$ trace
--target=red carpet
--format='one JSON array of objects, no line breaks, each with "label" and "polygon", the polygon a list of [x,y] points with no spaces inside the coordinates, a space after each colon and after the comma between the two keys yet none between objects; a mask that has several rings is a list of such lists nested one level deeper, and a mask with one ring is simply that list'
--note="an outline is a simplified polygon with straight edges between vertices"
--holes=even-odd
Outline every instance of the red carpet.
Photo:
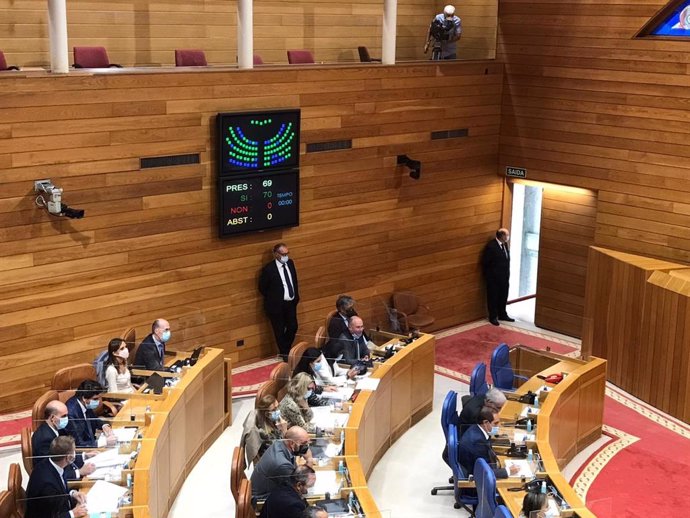
[{"label": "red carpet", "polygon": [[0,448],[20,444],[20,433],[21,429],[31,425],[31,417],[30,412],[22,412],[18,413],[10,414],[0,416]]},{"label": "red carpet", "polygon": [[255,394],[262,383],[268,380],[272,371],[279,362],[279,359],[272,359],[264,360],[248,365],[234,369],[232,375],[232,393],[233,397],[240,397]]}]

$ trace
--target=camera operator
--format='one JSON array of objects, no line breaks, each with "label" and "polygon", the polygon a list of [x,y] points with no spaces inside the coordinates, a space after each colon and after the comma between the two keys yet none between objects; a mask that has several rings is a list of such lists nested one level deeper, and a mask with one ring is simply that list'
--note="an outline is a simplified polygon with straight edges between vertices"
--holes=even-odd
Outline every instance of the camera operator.
[{"label": "camera operator", "polygon": [[432,60],[445,59],[456,59],[457,55],[457,42],[460,38],[462,32],[461,19],[455,15],[455,7],[452,5],[446,5],[442,13],[435,16],[429,27],[427,35],[427,40],[424,49],[425,54],[428,50],[429,46],[433,43]]}]

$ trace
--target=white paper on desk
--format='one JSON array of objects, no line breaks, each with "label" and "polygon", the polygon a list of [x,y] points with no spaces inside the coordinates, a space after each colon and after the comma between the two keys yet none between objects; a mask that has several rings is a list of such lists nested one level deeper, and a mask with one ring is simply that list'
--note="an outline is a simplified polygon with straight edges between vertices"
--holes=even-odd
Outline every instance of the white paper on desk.
[{"label": "white paper on desk", "polygon": [[313,487],[308,490],[308,495],[324,495],[328,492],[332,495],[336,495],[339,491],[341,487],[341,483],[337,478],[337,472],[332,470],[324,471],[318,469],[315,473],[316,477],[316,481]]},{"label": "white paper on desk", "polygon": [[540,409],[534,407],[528,406],[523,409],[521,413],[521,417],[527,417],[537,415],[539,414]]},{"label": "white paper on desk", "polygon": [[86,477],[90,480],[121,480],[122,476],[122,467],[118,466],[105,466],[107,467],[98,468],[92,473]]},{"label": "white paper on desk", "polygon": [[340,455],[343,447],[343,443],[335,443],[331,442],[325,447],[324,453],[327,457],[331,458]]},{"label": "white paper on desk", "polygon": [[118,465],[122,465],[130,459],[130,455],[126,454],[119,454],[117,448],[112,448],[102,452],[91,458],[86,460],[86,462],[91,462],[98,468],[109,467]]},{"label": "white paper on desk", "polygon": [[[532,478],[534,475],[530,463],[530,462],[525,459],[506,459],[504,462],[506,470],[508,471],[510,477],[514,477],[521,478],[519,477]],[[514,465],[518,466],[520,470],[517,474],[510,475],[510,467]]]},{"label": "white paper on desk", "polygon": [[349,413],[333,412],[330,406],[324,406],[322,407],[311,407],[313,414],[311,421],[316,426],[322,429],[327,429],[331,430],[335,428],[339,428],[345,426],[349,417]]},{"label": "white paper on desk", "polygon": [[354,389],[350,387],[340,387],[335,391],[328,391],[324,390],[320,395],[321,398],[327,399],[331,399],[343,401],[350,399],[354,391]]},{"label": "white paper on desk", "polygon": [[535,441],[535,435],[532,433],[524,433],[516,432],[514,435],[514,442],[517,444],[525,443],[528,441]]},{"label": "white paper on desk", "polygon": [[134,438],[136,434],[138,429],[135,427],[127,427],[125,428],[113,428],[113,432],[116,437],[118,442],[121,443],[131,442]]},{"label": "white paper on desk", "polygon": [[359,390],[370,390],[375,391],[379,384],[380,380],[368,377],[363,379],[357,382],[356,389]]},{"label": "white paper on desk", "polygon": [[86,504],[89,513],[112,512],[118,512],[118,500],[127,492],[127,488],[122,487],[111,483],[99,480],[91,487],[86,496],[87,500]]}]

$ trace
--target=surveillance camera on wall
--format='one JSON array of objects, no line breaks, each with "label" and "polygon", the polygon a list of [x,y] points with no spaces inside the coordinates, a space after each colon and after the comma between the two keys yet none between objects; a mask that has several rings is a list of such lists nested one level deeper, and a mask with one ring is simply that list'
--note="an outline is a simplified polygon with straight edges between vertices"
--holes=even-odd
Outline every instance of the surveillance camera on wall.
[{"label": "surveillance camera on wall", "polygon": [[62,202],[62,197],[63,189],[56,186],[49,179],[45,180],[39,180],[34,182],[34,188],[35,192],[48,194],[49,198],[47,202],[41,193],[34,202],[40,207],[44,207],[51,214],[57,216],[66,217],[72,219],[80,219],[84,217],[85,211],[82,209],[75,209],[68,206]]}]

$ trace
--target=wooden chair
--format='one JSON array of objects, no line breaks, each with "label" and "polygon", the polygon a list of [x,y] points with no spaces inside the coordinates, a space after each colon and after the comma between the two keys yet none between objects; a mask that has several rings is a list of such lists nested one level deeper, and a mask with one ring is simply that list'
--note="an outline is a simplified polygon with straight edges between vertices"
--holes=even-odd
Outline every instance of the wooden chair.
[{"label": "wooden chair", "polygon": [[358,46],[358,52],[360,60],[360,62],[381,62],[381,58],[372,58],[369,53],[368,48],[365,46]]},{"label": "wooden chair", "polygon": [[246,467],[245,454],[244,447],[236,446],[233,451],[231,469],[231,492],[237,505],[238,502],[238,498],[241,482],[247,478],[245,473]]},{"label": "wooden chair", "polygon": [[2,491],[0,494],[0,518],[14,518],[16,515],[15,502],[14,495],[9,491]]},{"label": "wooden chair", "polygon": [[32,431],[36,431],[44,420],[44,413],[46,405],[51,401],[58,399],[60,399],[59,394],[56,390],[50,390],[39,396],[39,397],[34,404],[32,410],[32,426],[31,424]]},{"label": "wooden chair", "polygon": [[263,65],[264,63],[264,62],[261,56],[257,54],[253,54],[253,65]]},{"label": "wooden chair", "polygon": [[329,338],[327,334],[327,327],[320,326],[317,331],[315,337],[315,348],[322,349],[324,345],[325,345]]},{"label": "wooden chair", "polygon": [[314,57],[311,51],[304,49],[299,49],[297,50],[287,50],[288,63],[293,64],[311,64],[315,63]]},{"label": "wooden chair", "polygon": [[264,396],[269,395],[273,395],[277,400],[278,396],[279,386],[278,382],[272,380],[268,380],[260,386],[257,392],[255,400],[255,408],[257,408],[259,403]]},{"label": "wooden chair", "polygon": [[15,507],[15,516],[19,518],[23,518],[25,513],[25,507],[26,493],[22,486],[22,475],[20,465],[17,463],[12,463],[9,468],[8,485],[8,491],[14,495]]},{"label": "wooden chair", "polygon": [[32,437],[32,427],[23,427],[20,433],[21,439],[21,448],[23,464],[26,471],[30,476],[33,468],[33,457],[31,437]]},{"label": "wooden chair", "polygon": [[256,514],[251,502],[251,481],[245,478],[241,482],[239,488],[238,496],[236,500],[236,518],[256,518]]},{"label": "wooden chair", "polygon": [[195,49],[175,49],[175,63],[177,67],[202,66],[207,66],[207,61],[203,50]]},{"label": "wooden chair", "polygon": [[290,378],[291,371],[290,370],[288,364],[284,362],[280,362],[271,372],[270,379],[276,382],[278,386],[277,396],[275,397],[281,401],[287,390],[287,385]]},{"label": "wooden chair", "polygon": [[421,304],[416,294],[408,291],[392,293],[392,304],[396,311],[403,332],[406,333],[413,329],[421,329],[434,323],[435,319],[432,315],[428,313],[429,309],[426,305]]},{"label": "wooden chair", "polygon": [[0,71],[11,71],[13,70],[16,71],[20,69],[16,66],[8,66],[6,60],[4,53],[4,52],[0,51]]},{"label": "wooden chair", "polygon": [[310,347],[309,342],[299,342],[294,346],[290,349],[288,357],[288,364],[290,372],[292,373],[297,365],[303,354],[306,349]]},{"label": "wooden chair", "polygon": [[122,68],[120,64],[110,63],[106,49],[103,47],[73,46],[74,68],[106,68],[113,67]]},{"label": "wooden chair", "polygon": [[134,362],[139,344],[136,337],[136,329],[133,327],[124,331],[122,337],[125,341],[129,350],[129,356],[128,363],[131,364]]},{"label": "wooden chair", "polygon": [[97,375],[93,364],[87,363],[83,363],[61,369],[54,374],[51,384],[51,388],[57,391],[76,390],[81,383],[85,380],[97,380]]},{"label": "wooden chair", "polygon": [[[331,321],[331,319],[339,312],[336,310],[331,310],[327,315],[324,322],[324,328],[326,331],[326,335]],[[339,337],[335,337],[333,338],[337,338]]]}]

